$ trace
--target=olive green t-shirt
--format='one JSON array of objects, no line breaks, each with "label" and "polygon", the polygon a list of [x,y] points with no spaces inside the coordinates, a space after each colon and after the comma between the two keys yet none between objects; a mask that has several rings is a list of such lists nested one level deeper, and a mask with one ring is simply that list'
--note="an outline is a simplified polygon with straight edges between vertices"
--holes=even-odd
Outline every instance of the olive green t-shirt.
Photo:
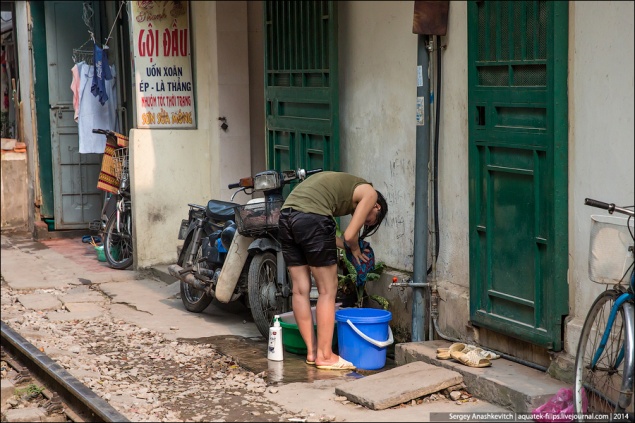
[{"label": "olive green t-shirt", "polygon": [[290,193],[282,208],[292,208],[297,211],[335,217],[348,215],[354,213],[353,196],[354,189],[361,184],[371,184],[363,179],[344,172],[324,171],[311,176],[296,186],[294,190]]}]

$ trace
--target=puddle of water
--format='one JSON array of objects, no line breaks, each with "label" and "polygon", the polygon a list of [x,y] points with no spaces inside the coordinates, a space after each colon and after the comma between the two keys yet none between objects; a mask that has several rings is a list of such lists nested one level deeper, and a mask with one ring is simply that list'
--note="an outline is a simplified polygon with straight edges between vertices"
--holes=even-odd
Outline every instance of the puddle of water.
[{"label": "puddle of water", "polygon": [[387,354],[386,365],[380,370],[358,370],[354,372],[320,370],[305,363],[306,355],[297,355],[284,350],[284,360],[280,362],[271,361],[267,359],[267,342],[262,338],[247,338],[236,336],[215,336],[188,340],[194,342],[208,344],[221,353],[232,357],[243,367],[256,374],[267,370],[267,380],[270,385],[300,382],[310,382],[321,380],[357,378],[374,374],[396,367],[389,348]]}]

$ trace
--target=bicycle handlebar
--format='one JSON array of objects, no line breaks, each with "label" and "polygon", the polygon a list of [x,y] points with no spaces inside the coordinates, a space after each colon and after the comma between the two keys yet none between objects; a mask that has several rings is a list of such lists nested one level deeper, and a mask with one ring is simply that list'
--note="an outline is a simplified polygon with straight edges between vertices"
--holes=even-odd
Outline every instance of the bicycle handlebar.
[{"label": "bicycle handlebar", "polygon": [[114,134],[114,132],[109,130],[99,129],[92,129],[92,132],[98,134],[107,135]]},{"label": "bicycle handlebar", "polygon": [[616,210],[618,213],[624,214],[630,216],[634,216],[634,211],[622,207],[618,207],[613,203],[607,203],[589,198],[585,198],[584,204],[589,206],[598,208],[606,210],[612,215]]}]

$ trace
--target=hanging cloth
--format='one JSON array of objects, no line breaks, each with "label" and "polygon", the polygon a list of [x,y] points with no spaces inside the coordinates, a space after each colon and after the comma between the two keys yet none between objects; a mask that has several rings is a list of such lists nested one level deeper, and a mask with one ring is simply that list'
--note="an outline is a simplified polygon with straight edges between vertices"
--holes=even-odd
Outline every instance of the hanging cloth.
[{"label": "hanging cloth", "polygon": [[80,76],[78,129],[79,143],[79,153],[83,154],[92,153],[104,153],[106,146],[106,137],[100,134],[96,134],[92,133],[92,129],[105,129],[120,133],[116,109],[117,102],[116,83],[116,72],[114,66],[109,66],[109,70],[113,78],[104,82],[105,91],[110,99],[106,104],[101,104],[98,98],[91,94],[91,82],[94,78],[94,67],[85,63],[77,64]]},{"label": "hanging cloth", "polygon": [[72,80],[70,88],[73,94],[73,100],[74,118],[75,122],[78,122],[79,113],[80,83],[80,78],[79,67],[80,65],[76,63],[71,70],[72,76]]},{"label": "hanging cloth", "polygon": [[98,97],[100,104],[103,106],[109,98],[106,87],[105,82],[111,80],[113,77],[108,62],[107,51],[101,48],[96,43],[94,46],[94,72],[91,87],[91,93],[96,97]]}]

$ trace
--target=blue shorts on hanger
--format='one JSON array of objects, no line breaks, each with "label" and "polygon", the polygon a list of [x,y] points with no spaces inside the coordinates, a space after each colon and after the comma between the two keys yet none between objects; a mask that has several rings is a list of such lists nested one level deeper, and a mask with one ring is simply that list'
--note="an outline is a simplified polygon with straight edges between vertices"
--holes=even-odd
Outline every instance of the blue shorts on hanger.
[{"label": "blue shorts on hanger", "polygon": [[94,73],[91,88],[91,92],[94,96],[99,97],[99,103],[103,106],[109,98],[106,91],[105,81],[113,79],[108,62],[107,51],[102,49],[96,44],[94,46]]}]

